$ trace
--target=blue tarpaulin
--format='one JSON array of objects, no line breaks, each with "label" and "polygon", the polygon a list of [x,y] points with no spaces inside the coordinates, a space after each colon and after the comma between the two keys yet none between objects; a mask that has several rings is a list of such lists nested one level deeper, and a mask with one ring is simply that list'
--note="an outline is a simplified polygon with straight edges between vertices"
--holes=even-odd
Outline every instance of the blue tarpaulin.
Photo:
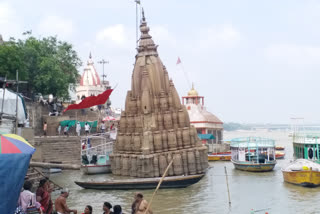
[{"label": "blue tarpaulin", "polygon": [[205,140],[214,139],[216,138],[211,134],[198,134],[198,136],[201,140]]},{"label": "blue tarpaulin", "polygon": [[18,153],[20,154],[0,154],[0,214],[13,214],[15,211],[19,197],[21,189],[23,185],[28,168],[31,157],[31,154]]}]

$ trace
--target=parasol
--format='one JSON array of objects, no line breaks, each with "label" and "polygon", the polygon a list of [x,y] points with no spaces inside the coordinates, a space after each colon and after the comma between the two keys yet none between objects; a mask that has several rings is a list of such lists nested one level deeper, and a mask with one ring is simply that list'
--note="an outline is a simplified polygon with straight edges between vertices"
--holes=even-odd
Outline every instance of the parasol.
[{"label": "parasol", "polygon": [[107,116],[101,121],[115,121],[116,119],[116,118],[111,116]]},{"label": "parasol", "polygon": [[35,152],[35,148],[26,141],[25,139],[18,135],[12,134],[4,134],[0,135],[0,154],[12,154],[19,153],[32,154]]}]

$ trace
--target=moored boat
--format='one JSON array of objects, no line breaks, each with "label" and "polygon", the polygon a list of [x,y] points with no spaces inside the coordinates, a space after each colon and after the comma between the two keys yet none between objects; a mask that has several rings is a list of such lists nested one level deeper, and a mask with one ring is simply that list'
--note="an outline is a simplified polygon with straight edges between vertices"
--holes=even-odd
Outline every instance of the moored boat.
[{"label": "moored boat", "polygon": [[320,133],[304,133],[294,132],[293,135],[293,146],[294,154],[293,154],[295,159],[307,159],[313,161],[317,163],[320,163],[320,156],[319,152],[320,142]]},{"label": "moored boat", "polygon": [[[113,150],[113,141],[108,142],[107,143],[106,138],[97,136],[90,136],[92,137],[84,138],[82,139],[81,148],[81,160],[82,158],[81,171],[85,174],[91,175],[95,174],[98,174],[111,173],[111,163],[109,157]],[[95,146],[91,146],[91,142],[92,138],[99,138],[101,139],[101,143],[99,145]]]},{"label": "moored boat", "polygon": [[278,150],[285,150],[285,147],[283,146],[276,146],[275,149]]},{"label": "moored boat", "polygon": [[231,159],[231,152],[220,152],[216,153],[212,153],[208,154],[208,160],[211,161],[230,161]]},{"label": "moored boat", "polygon": [[285,155],[285,153],[280,151],[276,151],[275,154],[275,158],[278,159],[284,159]]},{"label": "moored boat", "polygon": [[283,175],[284,181],[289,183],[298,185],[306,187],[315,187],[320,185],[320,164],[315,163],[311,161],[303,159],[297,159],[297,160],[290,164],[286,167],[282,169],[281,168]]},{"label": "moored boat", "polygon": [[[119,190],[142,189],[155,189],[160,181],[161,177],[154,178],[145,178],[129,179],[113,180],[101,182],[85,182],[75,181],[75,183],[81,187],[86,189],[109,190]],[[201,180],[201,179],[206,174],[200,174],[196,175],[178,176],[173,176],[165,177],[160,187],[161,189],[172,188],[184,188],[196,183]]]},{"label": "moored boat", "polygon": [[231,160],[234,165],[236,169],[253,172],[264,172],[273,170],[274,166],[276,165],[275,154],[275,144],[274,140],[266,138],[256,137],[245,137],[241,138],[236,138],[231,140]]}]

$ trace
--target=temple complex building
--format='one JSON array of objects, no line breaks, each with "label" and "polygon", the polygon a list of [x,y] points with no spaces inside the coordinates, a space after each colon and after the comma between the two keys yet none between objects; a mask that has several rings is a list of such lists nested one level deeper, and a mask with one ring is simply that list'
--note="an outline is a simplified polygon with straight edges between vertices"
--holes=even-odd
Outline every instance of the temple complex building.
[{"label": "temple complex building", "polygon": [[204,173],[208,166],[207,153],[207,148],[201,142],[197,135],[196,129],[190,123],[189,116],[185,107],[181,103],[173,81],[169,79],[169,75],[158,54],[157,47],[149,34],[149,28],[142,12],[142,21],[140,27],[141,35],[137,49],[132,77],[131,88],[127,93],[125,106],[125,110],[121,113],[117,137],[113,152],[110,156],[112,170],[112,174],[119,175],[137,177],[157,177],[162,176],[168,165],[172,162],[172,166],[168,171],[168,176],[191,175]]},{"label": "temple complex building", "polygon": [[199,96],[197,92],[192,84],[192,89],[188,92],[188,96],[182,97],[182,103],[186,106],[190,119],[190,123],[196,128],[198,135],[204,144],[208,145],[209,151],[213,150],[213,144],[221,144],[223,139],[223,122],[217,117],[213,114],[207,111],[204,105],[204,96]]},{"label": "temple complex building", "polygon": [[80,80],[80,84],[76,87],[76,102],[79,103],[82,99],[82,98],[94,95],[97,95],[103,92],[107,89],[111,88],[108,81],[104,81],[104,83],[101,81],[98,73],[95,68],[94,63],[92,59],[91,53],[90,52],[89,58],[87,62],[87,66],[85,68]]}]

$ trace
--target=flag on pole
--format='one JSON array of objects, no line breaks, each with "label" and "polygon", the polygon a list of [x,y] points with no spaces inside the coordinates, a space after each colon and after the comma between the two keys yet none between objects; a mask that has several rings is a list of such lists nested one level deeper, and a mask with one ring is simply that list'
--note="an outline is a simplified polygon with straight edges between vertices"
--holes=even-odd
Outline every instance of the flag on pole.
[{"label": "flag on pole", "polygon": [[91,96],[84,99],[78,104],[72,104],[67,107],[63,112],[65,112],[68,110],[77,109],[81,109],[88,108],[93,106],[105,104],[108,99],[110,95],[113,90],[114,89],[107,89],[107,90],[100,94],[96,96]]},{"label": "flag on pole", "polygon": [[177,65],[181,63],[180,57],[179,56],[176,64],[177,64]]},{"label": "flag on pole", "polygon": [[140,0],[135,0],[136,3],[139,4],[141,3]]}]

